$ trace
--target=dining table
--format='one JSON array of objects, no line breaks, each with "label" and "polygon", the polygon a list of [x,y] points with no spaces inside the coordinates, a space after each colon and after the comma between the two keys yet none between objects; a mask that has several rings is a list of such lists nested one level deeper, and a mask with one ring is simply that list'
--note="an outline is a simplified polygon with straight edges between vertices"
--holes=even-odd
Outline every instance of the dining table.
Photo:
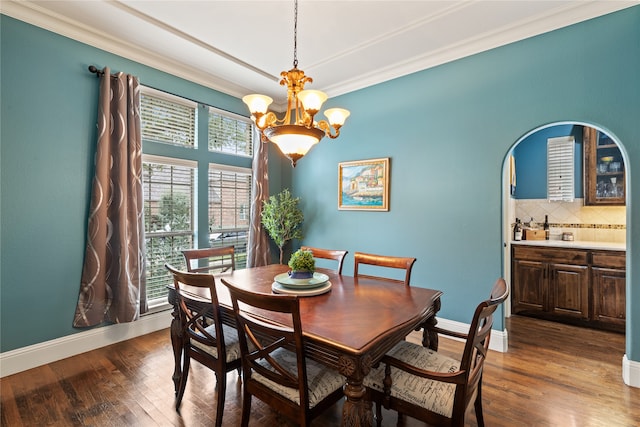
[{"label": "dining table", "polygon": [[[332,270],[317,268],[316,272],[327,274],[331,287],[320,295],[300,296],[300,308],[304,342],[307,356],[340,372],[346,378],[345,397],[342,414],[342,426],[373,426],[372,403],[367,400],[363,379],[388,351],[412,332],[425,325],[436,325],[436,314],[440,308],[441,291],[417,286],[409,286],[385,279],[355,277],[338,274]],[[235,326],[235,322],[229,290],[220,282],[222,278],[234,286],[258,293],[273,293],[274,277],[290,270],[283,263],[264,266],[241,269],[214,275],[219,303],[224,323]],[[181,317],[178,312],[175,289],[169,285],[169,301],[174,307],[172,324],[170,329],[175,362],[173,378],[176,391],[181,372],[182,348],[185,337],[182,333]],[[188,304],[196,308],[211,303],[209,291],[185,286],[180,286]],[[422,344],[433,349],[437,349],[437,334],[424,328]]]}]

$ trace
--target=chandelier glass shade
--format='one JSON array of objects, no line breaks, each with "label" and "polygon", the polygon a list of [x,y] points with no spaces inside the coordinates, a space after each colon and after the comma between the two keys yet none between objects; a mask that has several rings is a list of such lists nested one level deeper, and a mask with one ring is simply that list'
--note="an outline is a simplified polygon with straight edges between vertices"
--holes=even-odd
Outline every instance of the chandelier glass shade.
[{"label": "chandelier glass shade", "polygon": [[351,112],[341,108],[329,108],[323,113],[328,118],[316,121],[315,117],[328,97],[324,92],[316,90],[304,90],[305,83],[313,83],[312,78],[305,75],[303,71],[297,68],[297,0],[295,4],[294,45],[294,57],[293,68],[288,71],[282,71],[280,85],[287,86],[287,110],[281,118],[268,109],[273,99],[265,95],[254,94],[243,96],[243,101],[248,107],[252,118],[261,134],[262,142],[270,141],[276,144],[284,155],[291,160],[292,166],[295,167],[298,160],[308,153],[310,149],[325,136],[334,139],[339,136],[341,127]]}]

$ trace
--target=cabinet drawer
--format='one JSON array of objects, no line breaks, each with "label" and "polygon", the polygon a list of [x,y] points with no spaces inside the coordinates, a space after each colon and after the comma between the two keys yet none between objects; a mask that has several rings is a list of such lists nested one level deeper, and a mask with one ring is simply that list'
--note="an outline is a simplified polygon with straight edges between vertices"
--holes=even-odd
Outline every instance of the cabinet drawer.
[{"label": "cabinet drawer", "polygon": [[517,259],[533,261],[558,263],[582,265],[587,265],[587,258],[588,251],[584,250],[579,250],[559,248],[540,247],[517,245],[512,246],[513,252],[513,258]]},{"label": "cabinet drawer", "polygon": [[622,252],[605,251],[601,252],[597,251],[592,251],[592,265],[595,267],[615,268],[622,269],[626,269],[626,252],[622,251]]}]

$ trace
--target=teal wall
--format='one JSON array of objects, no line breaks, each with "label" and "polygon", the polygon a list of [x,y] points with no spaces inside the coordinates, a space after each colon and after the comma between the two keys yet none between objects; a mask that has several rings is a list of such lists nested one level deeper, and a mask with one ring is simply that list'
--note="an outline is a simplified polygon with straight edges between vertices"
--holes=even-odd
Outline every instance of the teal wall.
[{"label": "teal wall", "polygon": [[[86,221],[93,168],[99,80],[86,69],[91,64],[137,75],[143,84],[236,113],[247,115],[246,108],[241,100],[161,72],[2,15],[0,19],[1,37],[1,151],[0,189],[1,193],[0,314],[0,351],[6,351],[76,333],[72,325],[79,289],[85,245]],[[282,162],[274,151],[270,165],[271,184],[276,190],[290,181],[288,162]],[[205,176],[208,161],[225,161],[203,150],[193,150],[193,160],[200,160],[201,176]],[[170,155],[179,148],[146,144],[143,151],[161,155]]]},{"label": "teal wall", "polygon": [[579,125],[562,124],[545,128],[531,134],[518,143],[513,152],[516,163],[516,189],[514,199],[547,199],[547,139],[556,137],[573,136],[575,140],[574,167],[574,197],[583,198],[583,127]]},{"label": "teal wall", "polygon": [[[640,304],[634,303],[640,296],[640,252],[636,247],[640,239],[640,210],[632,202],[640,199],[640,126],[640,5],[623,11],[535,37],[332,99],[330,104],[343,106],[352,112],[338,140],[321,142],[294,170],[294,195],[302,197],[306,218],[305,244],[350,250],[343,271],[353,271],[353,251],[417,257],[412,276],[412,285],[443,289],[441,317],[468,323],[475,303],[486,297],[495,279],[503,274],[502,201],[503,194],[502,177],[504,161],[514,143],[531,131],[547,124],[563,121],[574,121],[596,125],[620,141],[626,151],[629,169],[627,305],[627,357],[640,361]],[[391,158],[390,212],[342,211],[337,210],[337,162],[380,157]]]},{"label": "teal wall", "polygon": [[[513,144],[530,131],[548,123],[573,120],[598,125],[622,143],[628,159],[629,197],[640,201],[640,181],[633,165],[640,164],[640,82],[640,6],[331,99],[329,104],[347,107],[352,113],[339,139],[322,141],[294,170],[271,149],[271,193],[286,185],[302,198],[306,226],[304,244],[349,249],[344,272],[352,271],[354,250],[418,257],[411,283],[444,290],[441,317],[468,323],[475,302],[486,297],[495,279],[503,274],[502,203],[502,166]],[[239,100],[3,16],[1,23],[1,92],[2,96],[1,163],[1,352],[77,332],[71,326],[78,291],[83,254],[95,129],[97,79],[85,70],[90,63],[136,74],[146,84],[239,113],[246,112]],[[337,162],[379,157],[391,157],[390,212],[337,211]],[[640,295],[640,281],[632,273],[640,270],[640,255],[633,251],[640,238],[640,210],[628,203],[628,305]],[[629,307],[627,357],[640,362],[640,307]],[[23,317],[26,304],[39,315]]]}]

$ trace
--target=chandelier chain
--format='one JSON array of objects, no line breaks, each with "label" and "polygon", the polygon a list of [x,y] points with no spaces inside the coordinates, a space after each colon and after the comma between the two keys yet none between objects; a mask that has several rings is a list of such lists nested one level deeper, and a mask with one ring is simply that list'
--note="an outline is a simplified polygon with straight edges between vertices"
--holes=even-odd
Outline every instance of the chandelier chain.
[{"label": "chandelier chain", "polygon": [[294,68],[297,68],[298,63],[297,54],[297,31],[298,9],[298,0],[295,0],[294,5],[294,57],[293,64]]}]

